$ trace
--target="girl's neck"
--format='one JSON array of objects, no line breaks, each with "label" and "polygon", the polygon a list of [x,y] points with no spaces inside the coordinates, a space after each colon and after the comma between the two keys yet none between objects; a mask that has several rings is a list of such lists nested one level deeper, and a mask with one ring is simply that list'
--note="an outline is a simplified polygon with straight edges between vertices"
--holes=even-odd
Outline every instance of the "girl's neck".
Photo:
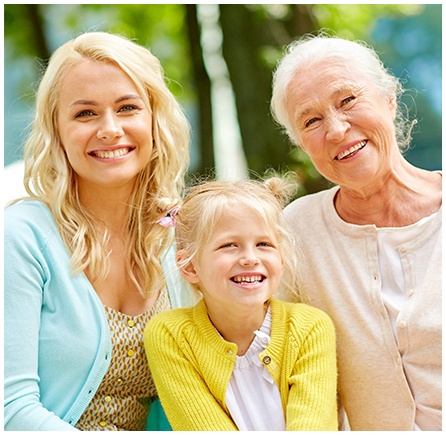
[{"label": "girl's neck", "polygon": [[238,315],[233,312],[227,313],[211,313],[208,309],[208,315],[211,322],[215,328],[226,341],[237,344],[238,348],[237,355],[241,356],[245,354],[249,347],[255,337],[254,331],[259,330],[263,322],[270,302],[267,300],[260,309],[248,315],[245,313]]}]

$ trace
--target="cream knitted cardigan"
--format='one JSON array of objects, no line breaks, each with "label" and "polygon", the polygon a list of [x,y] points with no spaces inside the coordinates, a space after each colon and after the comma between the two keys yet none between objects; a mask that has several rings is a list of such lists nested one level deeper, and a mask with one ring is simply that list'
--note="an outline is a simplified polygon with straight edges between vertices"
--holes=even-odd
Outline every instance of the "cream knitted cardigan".
[{"label": "cream knitted cardigan", "polygon": [[[221,338],[212,325],[206,311],[205,303],[202,299],[193,307],[171,310],[155,316],[148,324],[145,331],[145,348],[149,364],[162,405],[173,430],[205,430],[209,431],[224,430],[237,430],[225,402],[226,391],[233,370],[238,346]],[[319,310],[304,304],[287,303],[271,298],[272,318],[271,344],[258,355],[279,387],[288,430],[337,430],[335,334],[333,324],[327,315]]]},{"label": "cream knitted cardigan", "polygon": [[381,295],[381,285],[376,228],[372,225],[352,225],[341,220],[332,204],[339,186],[331,189],[302,197],[290,204],[284,211],[294,233],[302,256],[299,281],[300,301],[317,307],[328,314],[336,327],[339,391],[342,404],[346,410],[352,431],[413,431],[416,408],[428,413],[431,419],[437,423],[437,430],[441,430],[442,418],[442,210],[435,215],[421,235],[411,242],[400,246],[399,253],[402,262],[408,295],[398,315],[396,342]]}]

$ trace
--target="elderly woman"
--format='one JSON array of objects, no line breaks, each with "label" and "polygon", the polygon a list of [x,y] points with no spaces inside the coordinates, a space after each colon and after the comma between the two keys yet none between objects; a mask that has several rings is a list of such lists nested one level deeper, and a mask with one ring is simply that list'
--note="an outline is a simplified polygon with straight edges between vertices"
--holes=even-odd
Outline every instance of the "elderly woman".
[{"label": "elderly woman", "polygon": [[274,74],[271,108],[275,119],[283,126],[291,140],[308,154],[318,171],[336,186],[327,190],[297,199],[284,210],[303,254],[299,291],[301,300],[322,309],[330,315],[336,326],[339,375],[339,396],[352,430],[441,430],[441,230],[442,174],[414,167],[401,154],[410,141],[410,124],[403,117],[397,101],[403,90],[397,79],[386,70],[374,50],[364,44],[324,35],[306,37],[290,45]]}]

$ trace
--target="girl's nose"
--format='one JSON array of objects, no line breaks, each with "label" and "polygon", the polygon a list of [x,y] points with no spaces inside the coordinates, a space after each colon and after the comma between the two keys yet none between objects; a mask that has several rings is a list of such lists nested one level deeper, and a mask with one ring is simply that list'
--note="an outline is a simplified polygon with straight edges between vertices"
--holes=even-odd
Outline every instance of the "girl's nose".
[{"label": "girl's nose", "polygon": [[253,266],[259,264],[259,260],[257,256],[252,252],[248,252],[243,254],[239,261],[241,265],[246,267],[249,266]]},{"label": "girl's nose", "polygon": [[121,137],[124,133],[121,125],[119,120],[112,114],[108,114],[103,116],[100,123],[97,133],[97,137],[102,140],[112,140]]}]

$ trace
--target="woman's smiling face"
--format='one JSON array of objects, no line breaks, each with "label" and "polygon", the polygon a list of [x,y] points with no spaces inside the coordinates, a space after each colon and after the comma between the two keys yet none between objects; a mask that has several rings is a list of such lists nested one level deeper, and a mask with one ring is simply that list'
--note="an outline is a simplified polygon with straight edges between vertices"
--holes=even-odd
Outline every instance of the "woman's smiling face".
[{"label": "woman's smiling face", "polygon": [[84,60],[70,68],[62,79],[57,116],[57,122],[61,143],[70,164],[77,175],[80,188],[133,186],[136,175],[144,169],[150,160],[152,152],[152,114],[143,97],[132,80],[116,65],[100,61]]},{"label": "woman's smiling face", "polygon": [[354,65],[349,65],[332,59],[317,62],[298,71],[288,88],[287,109],[303,150],[307,152],[319,172],[326,178],[334,183],[355,189],[365,187],[378,178],[379,173],[386,169],[390,164],[392,152],[399,152],[396,140],[394,124],[396,104],[395,100],[386,96]]}]

